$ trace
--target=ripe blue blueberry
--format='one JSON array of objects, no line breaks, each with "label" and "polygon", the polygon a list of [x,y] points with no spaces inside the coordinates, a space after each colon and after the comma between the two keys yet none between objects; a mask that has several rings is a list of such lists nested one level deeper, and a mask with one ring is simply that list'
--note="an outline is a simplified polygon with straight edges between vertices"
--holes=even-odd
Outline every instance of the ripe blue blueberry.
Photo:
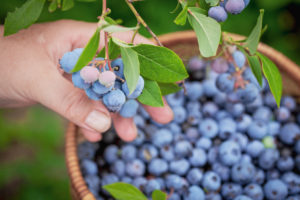
[{"label": "ripe blue blueberry", "polygon": [[291,111],[294,111],[296,109],[297,105],[297,104],[294,98],[290,96],[285,96],[282,98],[281,105],[285,107]]},{"label": "ripe blue blueberry", "polygon": [[111,62],[111,66],[117,76],[121,78],[124,78],[124,66],[123,62],[121,58],[118,58],[116,59]]},{"label": "ripe blue blueberry", "polygon": [[226,4],[225,3],[225,7],[226,11],[232,14],[238,14],[243,11],[244,7],[245,9],[245,4],[243,0],[228,0]]},{"label": "ripe blue blueberry", "polygon": [[229,138],[239,144],[240,147],[243,152],[245,150],[248,143],[248,138],[245,134],[237,133],[233,135]]},{"label": "ripe blue blueberry", "polygon": [[210,118],[208,118],[203,120],[200,123],[198,128],[201,135],[202,134],[204,137],[213,138],[218,134],[218,124],[215,122],[216,121]]},{"label": "ripe blue blueberry", "polygon": [[147,179],[143,177],[139,176],[140,177],[136,177],[132,180],[132,184],[139,189],[142,190],[144,189],[147,183]]},{"label": "ripe blue blueberry", "polygon": [[263,98],[264,102],[265,105],[271,108],[276,108],[277,106],[276,100],[275,99],[272,93],[271,92],[267,92],[264,96]]},{"label": "ripe blue blueberry", "polygon": [[81,54],[83,50],[83,48],[77,48],[70,52],[65,53],[62,58],[61,58],[59,62],[62,69],[67,73],[71,73],[71,72],[75,66],[77,62],[77,61]]},{"label": "ripe blue blueberry", "polygon": [[188,69],[192,71],[197,71],[202,69],[206,66],[206,62],[198,57],[194,57],[190,59],[188,65],[189,68]]},{"label": "ripe blue blueberry", "polygon": [[144,88],[144,80],[140,75],[135,89],[130,95],[129,89],[127,85],[127,82],[126,82],[122,84],[122,89],[125,94],[128,97],[126,98],[134,99],[138,97],[139,97],[142,92]]},{"label": "ripe blue blueberry", "polygon": [[116,175],[109,173],[105,173],[107,174],[103,174],[101,181],[101,185],[103,186],[118,182],[119,180],[119,179]]},{"label": "ripe blue blueberry", "polygon": [[235,81],[233,77],[232,78],[231,74],[227,73],[224,73],[219,75],[216,81],[216,85],[219,90],[223,92],[228,93],[232,92],[234,89],[234,85]]},{"label": "ripe blue blueberry", "polygon": [[219,122],[219,137],[222,139],[227,139],[229,138],[236,133],[236,123],[233,119],[228,117],[228,118],[221,119]]},{"label": "ripe blue blueberry", "polygon": [[131,178],[127,176],[123,176],[121,179],[121,182],[125,183],[132,184],[132,180],[133,182],[132,178]]},{"label": "ripe blue blueberry", "polygon": [[112,90],[113,86],[109,87],[106,87],[103,85],[98,81],[97,81],[93,83],[91,89],[92,87],[92,89],[96,94],[103,95],[107,93]]},{"label": "ripe blue blueberry", "polygon": [[174,159],[175,158],[174,149],[173,151],[173,146],[169,145],[167,145],[165,146],[160,149],[160,154],[163,159],[167,161],[170,161]]},{"label": "ripe blue blueberry", "polygon": [[181,200],[181,198],[179,194],[174,192],[175,193],[170,194],[170,197],[169,195],[168,200]]},{"label": "ripe blue blueberry", "polygon": [[267,124],[268,128],[268,135],[273,136],[274,136],[278,135],[280,131],[281,125],[279,122],[275,121],[271,121]]},{"label": "ripe blue blueberry", "polygon": [[190,184],[195,185],[199,185],[201,181],[203,176],[203,172],[198,168],[193,168],[187,173],[187,177],[186,175],[188,181],[189,181]]},{"label": "ripe blue blueberry", "polygon": [[299,126],[295,123],[292,123],[292,122],[284,125],[281,129],[279,135],[280,140],[286,144],[294,144],[296,140],[296,138],[299,138],[300,136],[300,130]]},{"label": "ripe blue blueberry", "polygon": [[87,185],[90,190],[94,190],[97,191],[97,194],[100,187],[100,178],[98,176],[92,175],[86,175],[88,176],[84,176],[84,179]]},{"label": "ripe blue blueberry", "polygon": [[111,172],[115,174],[119,177],[121,178],[122,177],[125,175],[125,163],[124,161],[119,159],[120,160],[115,161],[110,167]]},{"label": "ripe blue blueberry", "polygon": [[91,87],[87,89],[85,89],[85,91],[86,95],[91,99],[97,101],[101,100],[102,96],[103,95],[100,95],[94,92],[94,91]]},{"label": "ripe blue blueberry", "polygon": [[212,164],[216,162],[218,158],[219,148],[220,147],[214,146],[213,147],[209,149],[207,156],[208,160],[209,163]]},{"label": "ripe blue blueberry", "polygon": [[117,89],[115,90],[113,90],[103,96],[103,102],[106,107],[107,107],[110,112],[116,112],[120,111],[121,107],[122,107],[126,100],[126,98],[124,94],[121,90]]},{"label": "ripe blue blueberry", "polygon": [[250,183],[250,182],[254,176],[255,172],[255,167],[252,163],[248,162],[241,162],[234,165],[231,170],[231,177],[234,182],[241,184],[245,184]]},{"label": "ripe blue blueberry", "polygon": [[252,118],[247,114],[242,114],[240,117],[236,118],[237,127],[237,131],[244,132],[247,130],[250,125],[252,121]]},{"label": "ripe blue blueberry", "polygon": [[86,82],[81,78],[80,73],[81,72],[76,72],[72,74],[72,83],[73,83],[75,87],[77,87],[81,89],[88,89],[91,85],[91,84]]},{"label": "ripe blue blueberry", "polygon": [[288,191],[288,189],[286,185],[282,181],[278,179],[274,179],[267,182],[264,187],[264,190],[266,198],[269,199],[283,200],[287,197]]},{"label": "ripe blue blueberry", "polygon": [[129,176],[134,177],[140,176],[144,175],[145,171],[145,165],[142,161],[138,159],[133,159],[135,160],[129,161],[126,165],[126,172]]},{"label": "ripe blue blueberry", "polygon": [[205,200],[222,200],[222,199],[221,195],[215,192],[208,192],[210,193],[206,193],[205,198]]},{"label": "ripe blue blueberry", "polygon": [[226,183],[222,185],[221,192],[222,196],[226,199],[233,199],[242,193],[242,189],[241,185],[234,183],[229,183],[231,182],[227,183]]},{"label": "ripe blue blueberry", "polygon": [[275,113],[276,115],[276,119],[280,122],[284,122],[288,121],[291,115],[290,111],[288,111],[290,110],[282,106],[281,107],[277,109]]},{"label": "ripe blue blueberry", "polygon": [[81,161],[80,166],[82,171],[84,175],[96,175],[98,172],[98,168],[95,162],[92,161],[87,159],[85,159]]},{"label": "ripe blue blueberry", "polygon": [[181,176],[174,174],[170,174],[166,176],[166,185],[168,189],[175,189],[173,190],[177,191],[183,188],[186,184],[184,180]]},{"label": "ripe blue blueberry", "polygon": [[152,134],[151,139],[153,144],[158,147],[162,147],[171,143],[173,139],[173,135],[172,134],[169,130],[165,129],[162,129],[158,130],[153,133]]},{"label": "ripe blue blueberry", "polygon": [[277,162],[277,168],[281,171],[283,172],[292,170],[294,167],[294,161],[292,157],[290,156],[283,156],[279,158]]},{"label": "ripe blue blueberry", "polygon": [[190,82],[185,84],[186,88],[187,96],[191,101],[193,101],[197,100],[203,96],[203,91],[202,84],[199,82]]},{"label": "ripe blue blueberry", "polygon": [[148,143],[144,144],[143,144],[138,153],[139,153],[139,158],[143,160],[145,162],[150,162],[150,161],[158,156],[158,151],[157,149],[154,145],[150,144],[146,144]]},{"label": "ripe blue blueberry", "polygon": [[236,142],[228,140],[222,143],[219,148],[219,158],[224,165],[229,166],[236,164],[240,159],[241,157],[241,151],[239,146]]},{"label": "ripe blue blueberry", "polygon": [[222,181],[228,181],[230,177],[230,168],[218,162],[214,162],[216,163],[213,163],[212,168],[213,171],[219,175]]},{"label": "ripe blue blueberry", "polygon": [[248,144],[246,148],[246,150],[247,154],[254,158],[259,156],[263,151],[264,150],[264,146],[262,142],[258,140],[254,140],[249,143]]},{"label": "ripe blue blueberry", "polygon": [[180,91],[179,92],[167,95],[166,98],[168,103],[171,107],[178,106],[182,106],[184,104],[185,100],[184,91],[182,90]]},{"label": "ripe blue blueberry", "polygon": [[100,146],[96,143],[92,143],[87,141],[83,141],[85,142],[80,143],[77,148],[77,154],[80,160],[87,159],[91,159],[89,160],[93,159],[96,153],[96,151],[99,147]]},{"label": "ripe blue blueberry", "polygon": [[160,184],[156,179],[152,179],[148,181],[145,186],[145,191],[147,195],[151,195],[151,193],[155,190],[159,190],[161,189]]},{"label": "ripe blue blueberry", "polygon": [[193,148],[190,142],[185,140],[181,141],[180,141],[175,144],[174,149],[175,154],[179,156],[179,157],[183,157],[187,156],[191,153]]},{"label": "ripe blue blueberry", "polygon": [[238,89],[236,93],[239,98],[241,102],[246,103],[250,103],[254,101],[257,97],[259,95],[259,91],[257,87],[257,86],[252,83],[248,83],[245,87],[244,89],[240,88]]},{"label": "ripe blue blueberry", "polygon": [[192,143],[193,143],[198,139],[199,135],[198,129],[194,127],[191,127],[189,128],[185,131],[186,139],[190,141]]},{"label": "ripe blue blueberry", "polygon": [[211,139],[210,139],[206,137],[202,137],[198,139],[195,144],[196,147],[199,148],[206,150],[210,149],[211,145],[212,147],[212,143]]},{"label": "ripe blue blueberry", "polygon": [[211,79],[207,79],[205,80],[204,80],[202,84],[203,86],[204,94],[208,97],[212,97],[216,95],[219,91],[217,87],[216,88],[215,80]]},{"label": "ripe blue blueberry", "polygon": [[123,117],[128,118],[134,117],[136,115],[139,105],[137,101],[133,99],[130,99],[126,101],[122,107],[120,111],[120,115]]},{"label": "ripe blue blueberry", "polygon": [[221,185],[221,179],[218,174],[212,171],[209,171],[205,173],[203,177],[202,184],[205,189],[209,191],[215,191],[219,189]]},{"label": "ripe blue blueberry", "polygon": [[256,109],[253,115],[253,119],[260,121],[262,121],[267,122],[271,120],[273,116],[273,114],[270,108],[269,107],[261,106],[263,107],[258,107],[260,108]]},{"label": "ripe blue blueberry", "polygon": [[205,118],[206,117],[212,117],[216,114],[218,110],[218,106],[215,103],[211,102],[207,102],[203,105],[202,112]]},{"label": "ripe blue blueberry", "polygon": [[216,7],[211,7],[208,12],[208,15],[212,18],[219,22],[224,22],[227,18],[227,14],[224,8],[220,6],[214,6]]},{"label": "ripe blue blueberry", "polygon": [[178,175],[183,176],[185,174],[186,174],[190,167],[190,163],[185,159],[180,159],[178,160],[174,160],[170,162],[169,168],[170,172],[174,173]]},{"label": "ripe blue blueberry", "polygon": [[156,159],[151,160],[150,164],[148,165],[148,169],[149,173],[153,175],[158,176],[162,175],[162,174],[167,172],[168,168],[168,164],[165,160],[158,158],[154,158]]},{"label": "ripe blue blueberry", "polygon": [[265,172],[261,169],[257,168],[257,169],[254,176],[252,180],[253,183],[256,183],[260,185],[264,183],[265,179]]},{"label": "ripe blue blueberry", "polygon": [[246,59],[245,55],[241,52],[241,51],[237,50],[232,54],[234,61],[239,68],[241,68],[245,65]]},{"label": "ripe blue blueberry", "polygon": [[133,141],[130,143],[136,146],[141,146],[144,142],[146,138],[145,137],[145,133],[140,129],[138,129],[137,132],[137,136],[134,141]]},{"label": "ripe blue blueberry", "polygon": [[173,118],[174,122],[175,122],[179,124],[183,123],[186,119],[187,115],[186,110],[181,106],[175,106],[177,107],[173,107],[174,119]]},{"label": "ripe blue blueberry", "polygon": [[264,138],[267,134],[267,126],[264,122],[260,121],[253,121],[249,127],[248,128],[247,132],[250,138],[255,139],[260,139]]},{"label": "ripe blue blueberry", "polygon": [[294,173],[295,172],[288,172],[284,174],[283,174],[281,178],[282,181],[287,185],[289,194],[299,194],[300,192],[300,177],[299,175]]},{"label": "ripe blue blueberry", "polygon": [[244,194],[248,196],[253,199],[258,200],[263,200],[264,196],[263,190],[261,186],[257,184],[253,183],[249,184],[244,188]]},{"label": "ripe blue blueberry", "polygon": [[236,197],[235,196],[234,200],[251,200],[253,199],[245,195],[240,195]]},{"label": "ripe blue blueberry", "polygon": [[121,152],[121,156],[124,161],[130,161],[136,158],[137,152],[137,151],[136,147],[130,144],[128,144],[123,146],[122,145]]},{"label": "ripe blue blueberry", "polygon": [[266,149],[260,154],[258,162],[259,166],[263,169],[270,169],[274,167],[275,163],[278,159],[279,158],[279,154],[278,150],[274,149]]},{"label": "ripe blue blueberry", "polygon": [[245,109],[245,108],[244,104],[240,103],[230,103],[226,104],[226,110],[234,117],[239,117],[244,113]]},{"label": "ripe blue blueberry", "polygon": [[207,161],[207,157],[206,153],[203,149],[199,148],[196,148],[192,150],[192,154],[189,158],[189,160],[190,164],[194,167],[201,167],[205,165]]},{"label": "ripe blue blueberry", "polygon": [[111,145],[110,145],[107,147],[106,148],[104,152],[104,157],[105,161],[109,164],[111,164],[117,160],[118,158],[118,154],[119,150],[117,146],[113,144]]},{"label": "ripe blue blueberry", "polygon": [[190,187],[189,187],[188,191],[186,195],[184,195],[184,200],[205,200],[205,195],[204,191],[198,186],[194,185]]}]

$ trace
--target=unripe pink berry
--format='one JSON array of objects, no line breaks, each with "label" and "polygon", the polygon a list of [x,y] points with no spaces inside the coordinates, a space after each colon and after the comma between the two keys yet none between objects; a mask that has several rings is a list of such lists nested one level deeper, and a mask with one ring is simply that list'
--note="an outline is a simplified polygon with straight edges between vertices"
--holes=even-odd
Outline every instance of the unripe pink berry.
[{"label": "unripe pink berry", "polygon": [[100,72],[99,78],[99,82],[105,86],[106,87],[110,87],[114,85],[116,78],[116,76],[114,72],[110,71],[105,71],[101,73]]},{"label": "unripe pink berry", "polygon": [[211,64],[211,67],[215,72],[220,74],[221,73],[225,73],[228,69],[229,67],[227,61],[225,59],[218,57],[220,58],[215,59]]},{"label": "unripe pink berry", "polygon": [[97,80],[99,76],[99,72],[98,69],[90,66],[85,66],[85,67],[81,69],[80,74],[81,77],[85,82],[90,83],[91,83]]}]

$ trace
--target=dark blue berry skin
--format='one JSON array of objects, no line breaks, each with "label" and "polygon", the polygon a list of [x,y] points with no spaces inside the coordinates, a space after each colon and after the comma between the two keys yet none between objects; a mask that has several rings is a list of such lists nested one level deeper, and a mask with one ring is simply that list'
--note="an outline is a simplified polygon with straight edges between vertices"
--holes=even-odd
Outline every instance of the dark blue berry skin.
[{"label": "dark blue berry skin", "polygon": [[274,109],[275,108],[277,107],[277,104],[275,99],[272,93],[271,92],[267,92],[269,93],[266,93],[263,99],[264,99],[264,104],[269,107]]},{"label": "dark blue berry skin", "polygon": [[108,92],[112,90],[113,86],[107,88],[107,87],[103,85],[98,81],[97,81],[93,83],[91,88],[93,91],[94,92],[99,95],[103,96],[103,95],[108,93]]},{"label": "dark blue berry skin", "polygon": [[269,199],[283,200],[287,197],[288,193],[288,189],[285,183],[278,179],[274,179],[267,182],[264,186],[264,190],[266,198]]},{"label": "dark blue berry skin", "polygon": [[164,146],[164,147],[160,149],[160,155],[164,160],[169,161],[173,160],[175,158],[174,149],[173,151],[173,146],[169,145],[168,145]]},{"label": "dark blue berry skin", "polygon": [[208,12],[208,15],[212,18],[219,22],[224,22],[227,18],[227,14],[224,8],[220,6],[214,6],[216,7],[211,7]]},{"label": "dark blue berry skin", "polygon": [[131,144],[136,146],[140,146],[144,143],[146,139],[145,137],[145,133],[140,129],[139,128],[137,132],[138,132],[137,136],[134,141],[131,142]]},{"label": "dark blue berry skin", "polygon": [[220,120],[218,126],[219,124],[219,137],[222,139],[227,139],[231,137],[232,135],[236,133],[236,122],[231,118],[225,118]]},{"label": "dark blue berry skin", "polygon": [[290,196],[286,199],[289,200],[300,200],[300,195],[292,195],[294,196]]},{"label": "dark blue berry skin", "polygon": [[156,190],[160,190],[161,188],[159,183],[156,179],[152,179],[148,181],[145,186],[145,191],[148,196],[150,196],[153,191]]},{"label": "dark blue berry skin", "polygon": [[130,144],[126,144],[128,145],[124,145],[121,149],[121,156],[124,161],[130,161],[136,158],[137,152],[137,151],[136,147]]},{"label": "dark blue berry skin", "polygon": [[205,189],[209,191],[216,191],[220,188],[221,184],[221,179],[218,174],[212,171],[209,171],[205,173],[202,180],[202,184]]},{"label": "dark blue berry skin", "polygon": [[203,81],[202,86],[203,84],[204,94],[208,97],[212,97],[216,95],[219,91],[216,86],[215,81],[216,80],[210,79],[205,79],[207,80]]},{"label": "dark blue berry skin", "polygon": [[222,92],[220,92],[216,94],[213,98],[214,103],[216,103],[219,107],[223,107],[226,103],[227,101],[227,94]]},{"label": "dark blue berry skin", "polygon": [[147,179],[143,177],[139,176],[140,177],[136,177],[132,180],[132,184],[136,187],[141,190],[145,190],[144,189],[147,183]]},{"label": "dark blue berry skin", "polygon": [[265,179],[265,172],[262,170],[258,168],[257,169],[254,176],[252,180],[253,183],[256,183],[260,185],[264,183]]},{"label": "dark blue berry skin", "polygon": [[267,124],[268,128],[268,135],[273,136],[275,136],[279,134],[281,128],[281,124],[279,122],[273,121],[271,121]]},{"label": "dark blue berry skin", "polygon": [[195,144],[196,147],[199,148],[206,150],[210,149],[212,145],[212,143],[211,139],[204,137],[202,137],[198,139]]},{"label": "dark blue berry skin", "polygon": [[186,139],[190,141],[188,142],[195,143],[195,141],[199,138],[199,134],[198,129],[194,127],[191,127],[189,128],[185,131]]},{"label": "dark blue berry skin", "polygon": [[173,139],[173,135],[172,134],[169,130],[165,129],[161,129],[159,130],[158,130],[153,133],[152,132],[151,140],[154,145],[160,148],[171,143]]},{"label": "dark blue berry skin", "polygon": [[249,103],[246,104],[246,111],[252,114],[252,113],[262,106],[263,104],[262,98],[261,96],[257,96],[257,97],[253,102]]},{"label": "dark blue berry skin", "polygon": [[290,96],[285,96],[282,98],[281,105],[282,106],[283,106],[290,110],[290,111],[294,111],[296,108],[297,104],[294,98]]},{"label": "dark blue berry skin", "polygon": [[98,172],[98,168],[95,162],[94,162],[90,160],[85,159],[81,161],[80,166],[83,174],[86,175],[96,175]]},{"label": "dark blue berry skin", "polygon": [[189,156],[189,161],[192,166],[195,167],[201,167],[205,165],[207,161],[207,159],[206,152],[202,149],[198,148],[194,148],[196,149],[193,149],[190,158]]},{"label": "dark blue berry skin", "polygon": [[244,189],[244,194],[248,196],[253,199],[258,200],[263,200],[264,196],[264,194],[263,190],[261,186],[257,184],[251,183],[252,184],[248,184]]},{"label": "dark blue berry skin", "polygon": [[278,160],[279,156],[279,152],[275,149],[266,149],[260,154],[258,162],[259,166],[263,169],[270,169],[274,167],[276,161]]},{"label": "dark blue berry skin", "polygon": [[169,167],[170,172],[174,173],[178,175],[183,176],[185,174],[186,174],[190,167],[190,163],[185,159],[180,159],[178,160],[174,160],[170,162]]},{"label": "dark blue berry skin", "polygon": [[194,101],[198,100],[199,99],[203,96],[203,91],[202,84],[199,82],[192,82],[185,84],[186,88],[187,96],[189,100]]},{"label": "dark blue berry skin", "polygon": [[172,189],[172,188],[176,191],[178,191],[182,189],[186,186],[186,184],[184,180],[181,176],[173,174],[170,174],[166,176],[166,185],[168,189]]},{"label": "dark blue berry skin", "polygon": [[228,140],[222,143],[219,148],[219,158],[223,164],[227,166],[231,166],[235,164],[240,160],[241,156],[241,151],[239,146],[236,142]]},{"label": "dark blue berry skin", "polygon": [[298,140],[295,145],[294,147],[294,151],[298,154],[300,154],[300,140]]},{"label": "dark blue berry skin", "polygon": [[151,160],[150,164],[148,165],[148,169],[149,173],[155,175],[155,176],[159,176],[166,172],[167,172],[168,168],[168,164],[165,160],[158,158],[154,158],[156,159]]},{"label": "dark blue berry skin", "polygon": [[235,198],[233,199],[236,200],[251,200],[253,199],[245,195],[240,195]]},{"label": "dark blue berry skin", "polygon": [[85,141],[81,143],[77,146],[77,154],[80,160],[87,159],[93,159],[95,155],[96,151],[99,147],[98,143],[93,143],[86,141]]},{"label": "dark blue berry skin", "polygon": [[184,200],[205,200],[205,195],[204,191],[198,186],[194,185],[192,186],[188,189],[188,191],[186,195],[184,195]]},{"label": "dark blue berry skin", "polygon": [[271,169],[267,171],[266,176],[266,180],[278,179],[280,176],[280,172],[276,169]]},{"label": "dark blue berry skin", "polygon": [[116,59],[111,62],[111,66],[114,71],[114,72],[116,75],[117,76],[123,79],[124,79],[124,66],[123,62],[121,58],[118,58]]},{"label": "dark blue berry skin", "polygon": [[294,172],[288,172],[284,174],[283,174],[281,178],[282,181],[287,185],[289,194],[300,194],[300,178],[299,174],[295,174]]},{"label": "dark blue berry skin", "polygon": [[111,164],[117,160],[118,158],[118,152],[119,150],[117,146],[115,145],[110,145],[105,149],[104,154],[104,158],[107,163]]},{"label": "dark blue berry skin", "polygon": [[158,157],[158,151],[156,147],[154,145],[146,143],[147,144],[143,144],[138,153],[139,154],[139,158],[142,160],[147,163],[149,162],[153,159],[157,157]]},{"label": "dark blue berry skin", "polygon": [[236,118],[237,127],[237,131],[244,132],[247,130],[250,125],[252,121],[252,119],[248,114],[244,114],[240,116],[241,117]]},{"label": "dark blue berry skin", "polygon": [[215,192],[208,192],[210,193],[206,193],[205,198],[205,200],[222,200],[222,199],[221,195]]},{"label": "dark blue berry skin", "polygon": [[224,110],[221,110],[217,112],[215,116],[215,118],[218,122],[219,121],[225,118],[229,118],[232,117],[231,114]]},{"label": "dark blue berry skin", "polygon": [[204,117],[214,117],[215,115],[218,111],[218,107],[215,103],[211,102],[208,102],[204,104],[202,110],[202,114],[203,112]]},{"label": "dark blue berry skin", "polygon": [[236,118],[237,117],[239,117],[244,113],[245,109],[245,108],[244,104],[240,103],[236,103],[232,104],[228,103],[226,105],[226,109],[232,116]]},{"label": "dark blue berry skin", "polygon": [[258,107],[260,108],[256,109],[253,115],[253,119],[255,120],[267,122],[271,120],[273,116],[271,109],[269,107],[261,106],[263,107]]},{"label": "dark blue berry skin", "polygon": [[229,180],[230,176],[230,168],[218,162],[215,162],[212,166],[212,170],[219,175],[222,181],[224,181],[224,182]]},{"label": "dark blue berry skin", "polygon": [[259,90],[258,90],[257,86],[252,83],[248,83],[245,87],[244,89],[239,88],[236,93],[239,98],[241,102],[246,104],[255,101],[255,100],[259,94]]},{"label": "dark blue berry skin", "polygon": [[275,113],[277,121],[281,122],[285,122],[288,121],[291,115],[290,111],[286,108],[282,106],[276,110]]},{"label": "dark blue berry skin", "polygon": [[115,183],[119,181],[119,179],[116,175],[108,173],[107,174],[103,174],[101,181],[101,185],[104,186],[110,184]]},{"label": "dark blue berry skin", "polygon": [[95,101],[100,101],[102,97],[102,95],[100,95],[94,92],[92,88],[91,87],[87,89],[85,89],[85,91],[86,95],[91,99]]},{"label": "dark blue berry skin", "polygon": [[172,193],[169,197],[168,200],[181,200],[181,199],[180,195],[176,193]]},{"label": "dark blue berry skin", "polygon": [[277,168],[281,171],[283,172],[290,171],[294,168],[294,159],[290,156],[282,156],[284,157],[280,157],[277,162]]},{"label": "dark blue berry skin", "polygon": [[173,107],[174,118],[173,121],[179,124],[183,123],[186,119],[187,115],[186,110],[181,106],[175,106],[177,107]]},{"label": "dark blue berry skin", "polygon": [[259,156],[263,151],[264,150],[264,146],[263,143],[258,140],[254,140],[252,141],[247,145],[246,150],[247,154],[254,158]]},{"label": "dark blue berry skin", "polygon": [[132,99],[128,100],[127,100],[122,107],[119,113],[122,117],[126,118],[130,118],[135,116],[137,112],[139,105],[137,101]]},{"label": "dark blue berry skin", "polygon": [[295,143],[296,139],[296,138],[300,137],[300,130],[299,126],[295,123],[288,123],[283,126],[282,127],[279,134],[279,137],[281,140],[283,142],[290,145]]},{"label": "dark blue berry skin", "polygon": [[209,118],[202,120],[200,123],[198,128],[201,135],[202,134],[204,137],[213,138],[218,134],[218,125],[215,120],[211,119],[212,118]]},{"label": "dark blue berry skin", "polygon": [[94,190],[98,192],[99,192],[100,185],[101,181],[100,183],[100,178],[98,176],[92,175],[86,175],[88,176],[84,176],[84,180],[85,180],[87,185],[90,190]]},{"label": "dark blue berry skin", "polygon": [[264,138],[267,134],[268,129],[266,124],[264,122],[260,121],[253,121],[248,128],[247,132],[250,138],[255,139],[260,139]]},{"label": "dark blue berry skin", "polygon": [[121,182],[125,183],[132,184],[132,180],[133,182],[132,178],[131,178],[127,176],[123,176],[121,179]]},{"label": "dark blue berry skin", "polygon": [[193,148],[190,142],[186,140],[182,140],[184,141],[180,141],[175,144],[174,149],[175,154],[180,157],[184,157],[188,155],[192,152]]},{"label": "dark blue berry skin", "polygon": [[192,168],[187,174],[187,179],[191,185],[196,185],[200,184],[201,181],[203,177],[203,172],[198,168]]},{"label": "dark blue berry skin", "polygon": [[232,78],[231,74],[227,73],[224,73],[219,75],[216,81],[216,85],[219,90],[223,92],[228,93],[232,92],[234,89],[234,85],[235,81],[233,77]]},{"label": "dark blue berry skin", "polygon": [[207,155],[208,161],[211,165],[212,164],[217,161],[218,157],[219,149],[219,147],[215,146],[211,148],[210,148]]},{"label": "dark blue berry skin", "polygon": [[233,135],[229,138],[234,141],[238,144],[239,144],[240,147],[243,152],[245,150],[248,143],[248,138],[245,134],[239,133],[237,133]]},{"label": "dark blue berry skin", "polygon": [[118,160],[116,161],[110,166],[111,172],[115,174],[120,178],[124,176],[125,174],[125,162],[122,160]]},{"label": "dark blue berry skin", "polygon": [[71,72],[75,66],[83,50],[83,48],[77,48],[70,52],[65,53],[62,58],[61,58],[59,62],[62,69],[67,73],[71,73]]},{"label": "dark blue berry skin", "polygon": [[231,182],[227,183],[226,183],[222,185],[221,192],[222,196],[226,199],[233,199],[242,193],[242,189],[241,185],[234,183],[229,183]]},{"label": "dark blue berry skin", "polygon": [[86,83],[82,78],[81,79],[80,72],[76,72],[72,74],[72,83],[73,83],[75,87],[82,89],[88,89],[91,85],[90,83]]},{"label": "dark blue berry skin", "polygon": [[132,93],[129,92],[129,88],[128,87],[127,82],[126,82],[122,84],[122,89],[123,91],[127,97],[127,98],[131,99],[135,99],[140,96],[140,95],[142,92],[144,88],[144,80],[140,75],[135,89]]},{"label": "dark blue berry skin", "polygon": [[234,61],[239,68],[241,68],[245,65],[246,59],[245,55],[241,52],[241,51],[237,50],[232,54]]},{"label": "dark blue berry skin", "polygon": [[124,94],[121,90],[117,89],[115,90],[113,90],[103,96],[103,103],[107,108],[110,112],[119,112],[126,100],[126,98]]},{"label": "dark blue berry skin", "polygon": [[238,14],[243,11],[243,10],[245,7],[245,2],[242,0],[228,0],[226,4],[225,3],[225,7],[226,11],[232,14]]},{"label": "dark blue berry skin", "polygon": [[185,97],[182,89],[180,92],[179,90],[179,92],[167,95],[166,97],[168,104],[172,107],[177,106],[181,106],[183,105],[185,101]]},{"label": "dark blue berry skin", "polygon": [[127,175],[129,175],[131,177],[136,177],[144,175],[145,171],[145,165],[142,161],[138,159],[133,159],[135,160],[129,161],[126,165],[126,171]]},{"label": "dark blue berry skin", "polygon": [[252,163],[248,162],[241,162],[234,165],[231,170],[231,177],[234,182],[241,184],[245,184],[250,183],[253,177],[254,177],[255,171],[256,170],[254,165]]}]

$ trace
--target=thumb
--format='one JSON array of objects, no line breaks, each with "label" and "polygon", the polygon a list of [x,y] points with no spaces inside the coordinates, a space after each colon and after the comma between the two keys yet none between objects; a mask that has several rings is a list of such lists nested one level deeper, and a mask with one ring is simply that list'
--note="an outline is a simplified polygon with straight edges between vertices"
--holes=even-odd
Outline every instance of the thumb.
[{"label": "thumb", "polygon": [[[46,67],[49,69],[45,77],[41,77],[38,79],[44,79],[39,81],[33,92],[35,94],[35,98],[42,104],[49,108],[58,113],[69,120],[88,131],[85,131],[87,139],[94,140],[89,138],[95,138],[95,132],[102,133],[109,129],[111,124],[111,120],[110,115],[108,111],[101,102],[97,102],[89,99],[83,90],[74,87],[71,82],[66,79],[53,67]],[[98,138],[101,139],[100,135]]]}]

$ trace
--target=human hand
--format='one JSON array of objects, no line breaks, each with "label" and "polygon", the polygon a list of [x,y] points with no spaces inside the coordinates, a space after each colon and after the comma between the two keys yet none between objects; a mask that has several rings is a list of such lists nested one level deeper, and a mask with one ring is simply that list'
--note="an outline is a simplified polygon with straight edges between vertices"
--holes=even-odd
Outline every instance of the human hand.
[{"label": "human hand", "polygon": [[[94,23],[90,23],[67,20],[59,21],[34,25],[29,28],[11,36],[3,37],[3,26],[0,27],[0,107],[17,107],[31,105],[36,103],[40,103],[53,110],[82,128],[84,136],[90,141],[97,141],[101,139],[101,133],[105,132],[111,125],[111,119],[120,138],[126,141],[131,141],[137,136],[137,129],[132,118],[123,118],[118,114],[109,112],[101,102],[90,100],[82,90],[74,87],[70,80],[70,75],[64,74],[60,68],[58,62],[65,52],[71,51],[76,48],[84,47],[94,32],[97,25]],[[160,123],[167,123],[173,119],[173,113],[169,106],[165,103],[165,107],[156,108],[148,106],[143,106],[154,120]],[[131,41],[132,32],[113,34],[113,36],[127,42]],[[150,41],[138,35],[135,39],[135,43],[151,43]],[[100,47],[103,47],[103,34],[101,34]]]}]

